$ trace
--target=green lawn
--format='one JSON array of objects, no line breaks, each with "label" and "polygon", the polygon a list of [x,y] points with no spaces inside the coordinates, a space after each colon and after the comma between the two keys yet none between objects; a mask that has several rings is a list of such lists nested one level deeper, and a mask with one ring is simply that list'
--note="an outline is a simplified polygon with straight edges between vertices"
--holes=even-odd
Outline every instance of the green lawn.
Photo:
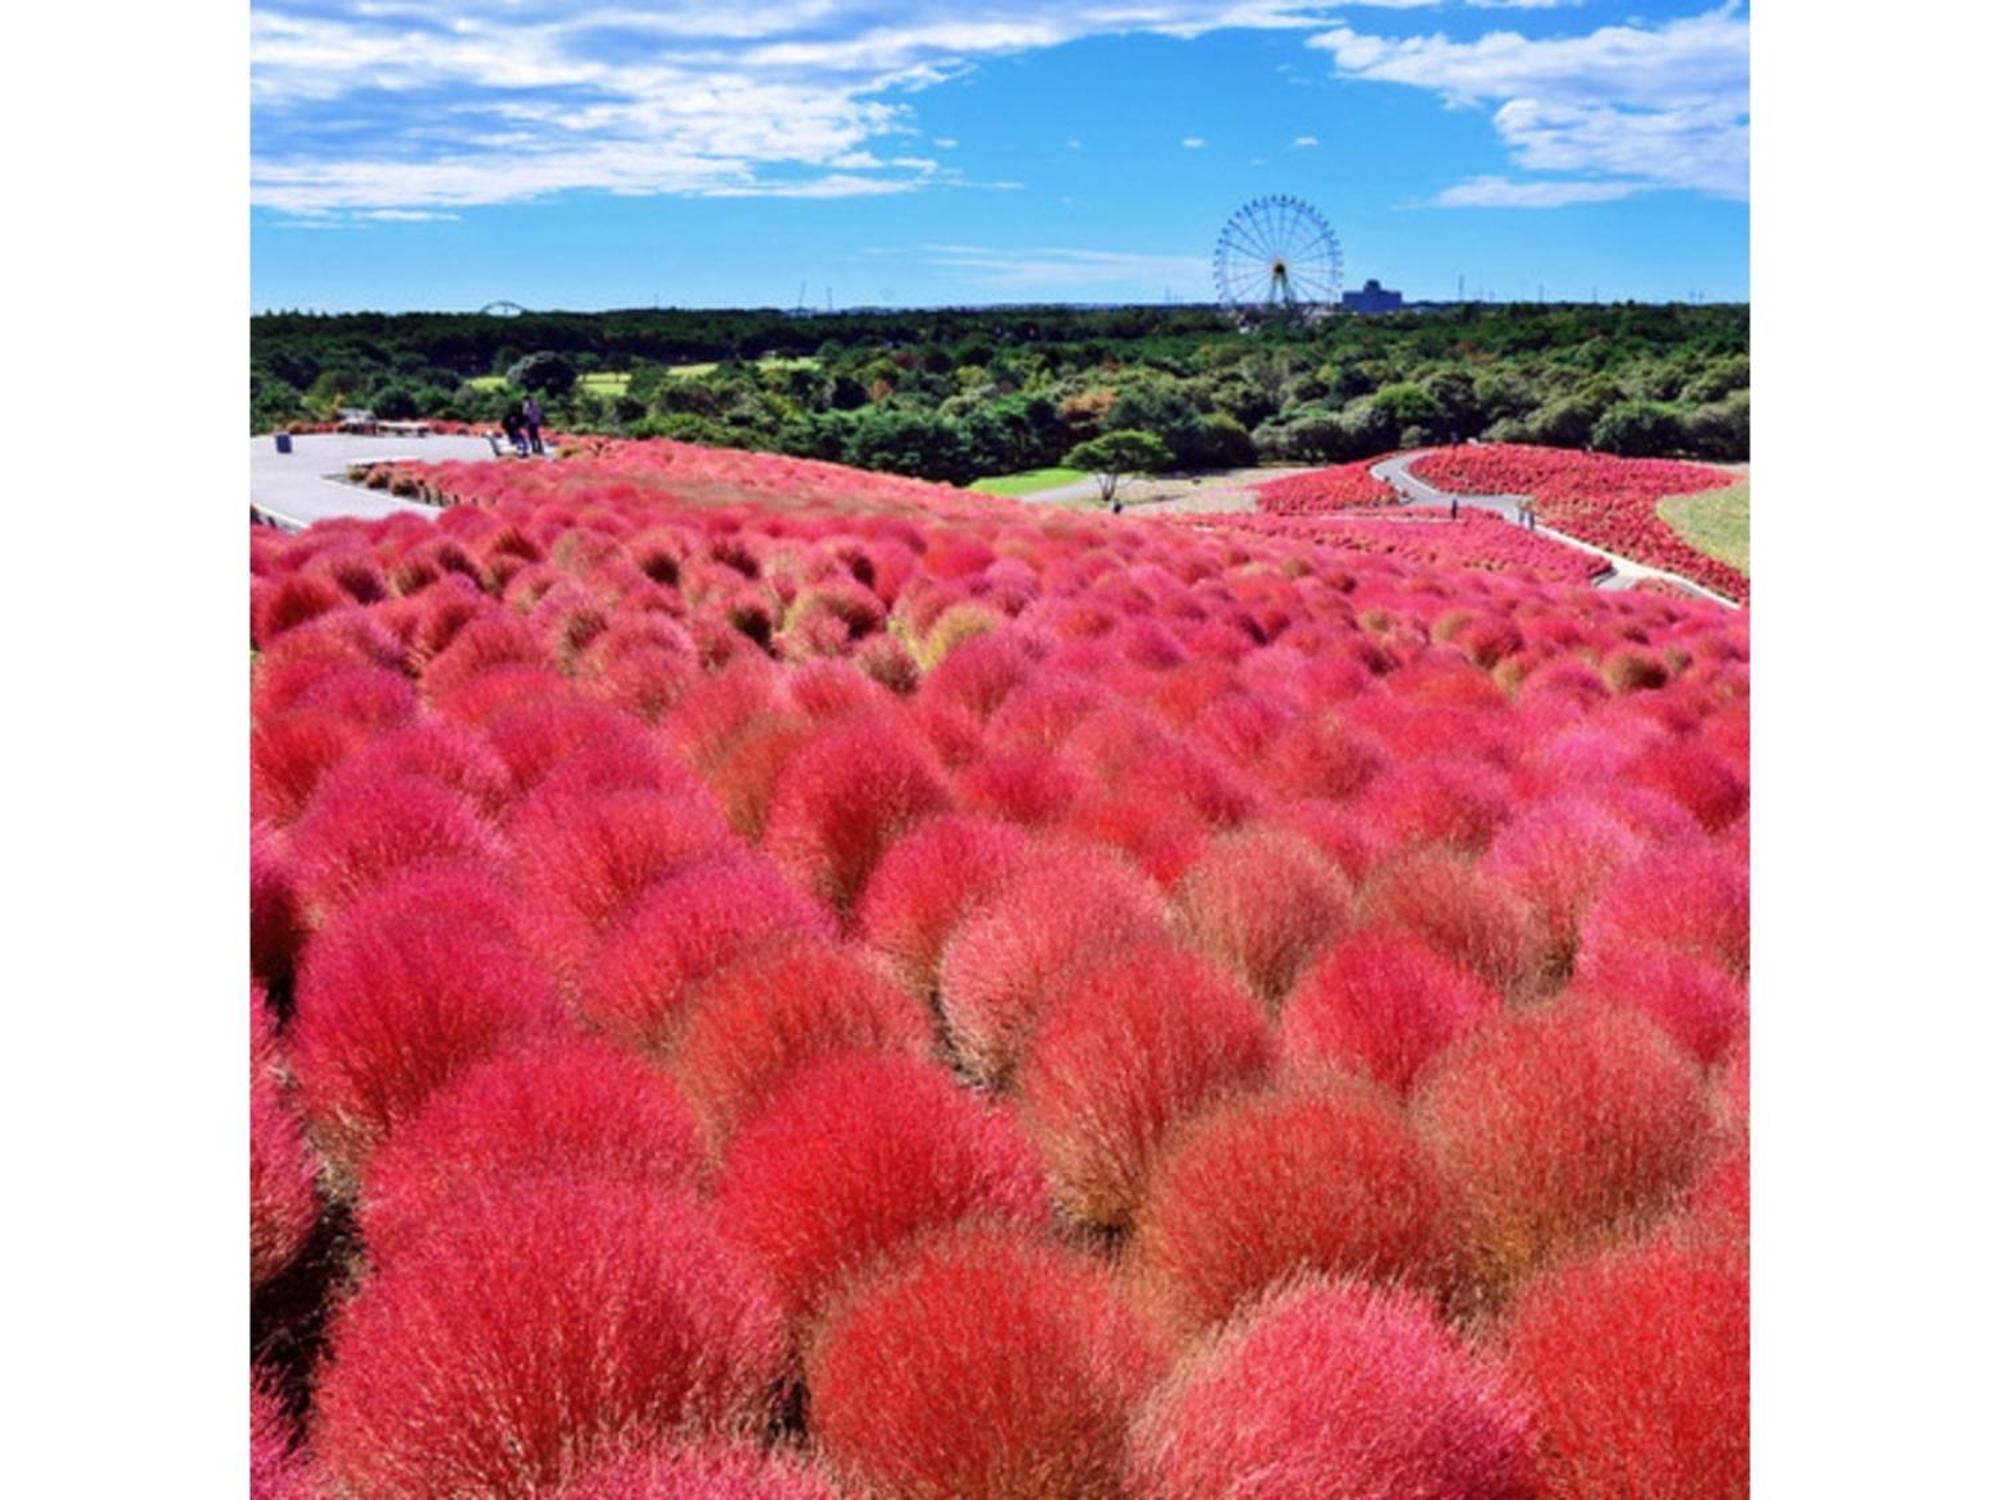
[{"label": "green lawn", "polygon": [[1660,500],[1657,512],[1684,540],[1705,554],[1749,574],[1749,485],[1747,481],[1730,487]]},{"label": "green lawn", "polygon": [[1090,477],[1087,471],[1063,467],[1049,467],[1010,475],[990,477],[976,481],[969,488],[979,492],[1004,496],[1023,496],[1073,483]]},{"label": "green lawn", "polygon": [[615,398],[624,394],[630,379],[629,373],[622,371],[596,371],[583,373],[579,378],[580,387],[584,392],[600,398]]},{"label": "green lawn", "polygon": [[[784,371],[798,369],[816,369],[820,363],[814,356],[784,357],[772,356],[756,361],[758,369],[768,371]],[[678,376],[700,376],[709,374],[718,368],[718,362],[710,361],[671,365],[667,367],[669,373]]]}]

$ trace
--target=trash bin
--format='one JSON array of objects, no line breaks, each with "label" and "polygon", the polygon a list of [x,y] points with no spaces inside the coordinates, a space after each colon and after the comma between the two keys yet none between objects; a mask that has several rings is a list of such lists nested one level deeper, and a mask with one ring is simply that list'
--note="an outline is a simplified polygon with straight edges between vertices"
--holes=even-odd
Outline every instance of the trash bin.
[{"label": "trash bin", "polygon": [[290,454],[293,450],[291,433],[282,431],[274,433],[274,442],[277,451],[282,454]]}]

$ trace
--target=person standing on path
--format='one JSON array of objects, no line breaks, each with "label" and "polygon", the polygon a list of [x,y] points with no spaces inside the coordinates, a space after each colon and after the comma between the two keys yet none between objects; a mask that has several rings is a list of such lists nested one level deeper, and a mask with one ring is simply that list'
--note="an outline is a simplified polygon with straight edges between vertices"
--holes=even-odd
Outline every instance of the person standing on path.
[{"label": "person standing on path", "polygon": [[543,420],[543,410],[536,395],[530,394],[523,405],[523,414],[530,453],[541,456],[544,452],[541,434]]},{"label": "person standing on path", "polygon": [[509,445],[517,455],[525,451],[523,433],[523,418],[519,404],[511,404],[506,408],[501,421],[502,430]]}]

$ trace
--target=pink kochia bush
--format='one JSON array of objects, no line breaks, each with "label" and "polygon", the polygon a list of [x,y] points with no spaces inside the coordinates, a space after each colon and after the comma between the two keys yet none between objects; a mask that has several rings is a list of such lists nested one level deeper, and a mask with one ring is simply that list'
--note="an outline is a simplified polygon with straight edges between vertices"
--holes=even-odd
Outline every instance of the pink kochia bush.
[{"label": "pink kochia bush", "polygon": [[1343,934],[1351,919],[1352,899],[1345,877],[1304,838],[1295,833],[1259,829],[1221,837],[1182,877],[1176,894],[1180,921],[1192,944],[1229,968],[1254,993],[1274,1008],[1315,954]]},{"label": "pink kochia bush", "polygon": [[1399,1092],[1408,1092],[1420,1069],[1435,1055],[1500,1012],[1501,998],[1476,976],[1400,930],[1369,927],[1338,944],[1298,983],[1285,1008],[1280,1032],[1286,1070],[1298,1077],[1322,1071],[1343,1071],[1369,1077]]},{"label": "pink kochia bush", "polygon": [[324,1493],[323,1482],[299,1442],[292,1419],[285,1410],[272,1376],[253,1368],[250,1392],[250,1500],[318,1500]]},{"label": "pink kochia bush", "polygon": [[265,1285],[292,1263],[311,1235],[320,1213],[316,1192],[316,1164],[297,1119],[281,1092],[277,1080],[266,1071],[254,1071],[251,1084],[250,1139],[250,1260],[252,1290]]},{"label": "pink kochia bush", "polygon": [[886,958],[902,983],[914,993],[925,997],[936,987],[938,962],[948,937],[967,913],[1000,889],[1019,865],[1028,840],[1020,830],[995,820],[952,814],[931,819],[890,847],[876,864],[858,911],[860,933],[867,943]]},{"label": "pink kochia bush", "polygon": [[829,1480],[802,1464],[770,1456],[750,1444],[677,1444],[620,1455],[589,1469],[556,1492],[553,1500],[841,1500]]},{"label": "pink kochia bush", "polygon": [[1145,1293],[1172,1325],[1187,1333],[1218,1322],[1267,1287],[1306,1270],[1441,1288],[1454,1259],[1444,1189],[1394,1099],[1367,1085],[1333,1080],[1306,1090],[1257,1095],[1227,1102],[1189,1122],[1171,1138],[1149,1179],[1130,1245],[1130,1265]]},{"label": "pink kochia bush", "polygon": [[940,968],[940,1001],[948,1034],[960,1063],[984,1082],[1004,1082],[1013,1071],[1029,1028],[1065,974],[1085,959],[1168,940],[1168,908],[1157,887],[1124,861],[1072,843],[1040,846],[1013,878],[957,929],[945,948]]},{"label": "pink kochia bush", "polygon": [[811,1318],[843,1281],[915,1234],[968,1219],[993,1218],[1035,1225],[1046,1215],[1045,1196],[1032,1150],[1011,1119],[962,1089],[936,1064],[901,1055],[862,1052],[832,1057],[801,1071],[764,1111],[736,1133],[716,1184],[716,1197],[730,1238],[764,1266],[789,1317]]},{"label": "pink kochia bush", "polygon": [[1507,1016],[1460,1043],[1425,1076],[1413,1105],[1415,1125],[1459,1207],[1475,1278],[1486,1291],[1504,1288],[1554,1254],[1595,1234],[1643,1221],[1671,1205],[1698,1172],[1709,1144],[1708,1106],[1699,1071],[1652,1023],[1629,1011],[1568,1003],[1534,1013]]},{"label": "pink kochia bush", "polygon": [[433,1092],[467,1068],[521,1041],[546,1033],[561,1022],[560,1006],[548,974],[528,956],[519,938],[513,894],[480,868],[439,864],[406,872],[345,909],[315,935],[303,956],[289,1050],[305,1113],[319,1146],[344,1170],[357,1169],[393,1127],[416,1112]]},{"label": "pink kochia bush", "polygon": [[1552,1500],[1591,1500],[1608,1494],[1650,1500],[1739,1500],[1749,1494],[1749,1286],[1747,1254],[1740,1244],[1701,1241],[1667,1231],[1644,1241],[1555,1267],[1523,1288],[1505,1326],[1502,1343],[1511,1369],[1533,1405],[1540,1438],[1540,1491]]},{"label": "pink kochia bush", "polygon": [[701,1157],[693,1115],[667,1077],[632,1054],[574,1035],[516,1052],[472,1068],[433,1096],[422,1110],[393,1133],[365,1173],[358,1208],[358,1223],[370,1256],[380,1265],[451,1216],[464,1195],[540,1179],[607,1179],[660,1188],[692,1187],[699,1176]]},{"label": "pink kochia bush", "polygon": [[1110,1274],[1084,1258],[1004,1230],[980,1229],[942,1235],[885,1269],[835,1308],[807,1351],[808,1422],[833,1465],[863,1493],[889,1500],[1008,1500],[1029,1495],[1116,1500],[1127,1425],[1135,1405],[1162,1369],[1159,1343],[1118,1296]]},{"label": "pink kochia bush", "polygon": [[872,962],[851,950],[816,941],[801,941],[757,949],[697,990],[671,1062],[712,1146],[723,1147],[743,1121],[754,1116],[798,1069],[827,1054],[870,1049],[916,1055],[928,1053],[932,1039],[931,1019],[920,1002],[890,981]]},{"label": "pink kochia bush", "polygon": [[336,1313],[316,1407],[315,1450],[332,1477],[352,1493],[414,1499],[445,1494],[527,1496],[557,1486],[613,1446],[642,1439],[748,1433],[768,1421],[785,1348],[778,1316],[753,1269],[721,1240],[708,1209],[693,1197],[621,1182],[543,1180],[513,1184],[461,1202],[437,1229],[379,1271]]},{"label": "pink kochia bush", "polygon": [[1390,1500],[1537,1500],[1529,1412],[1499,1372],[1459,1343],[1423,1299],[1405,1292],[1309,1277],[1275,1292],[1188,1354],[1147,1402],[1134,1428],[1127,1491],[1135,1500]]},{"label": "pink kochia bush", "polygon": [[1067,1213],[1086,1223],[1115,1229],[1130,1220],[1156,1147],[1169,1126],[1216,1096],[1260,1084],[1273,1062],[1274,1044],[1261,1010],[1242,989],[1211,964],[1181,949],[1162,947],[1119,952],[1080,967],[1057,991],[1032,1034],[1019,1079],[1021,1119],[1037,1145],[1056,1200]]}]

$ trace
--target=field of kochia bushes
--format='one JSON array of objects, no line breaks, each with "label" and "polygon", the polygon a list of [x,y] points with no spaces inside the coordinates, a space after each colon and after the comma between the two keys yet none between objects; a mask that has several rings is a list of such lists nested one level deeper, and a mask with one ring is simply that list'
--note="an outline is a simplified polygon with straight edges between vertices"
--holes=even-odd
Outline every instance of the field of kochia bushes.
[{"label": "field of kochia bushes", "polygon": [[1087,1497],[1091,1500],[1712,1500],[1748,1492],[1747,616],[1704,604],[1320,546],[1307,537],[1046,512],[797,461],[647,443],[553,463],[428,470],[423,485],[464,502],[437,513],[251,534],[251,1465],[257,1497],[557,1497],[573,1500]]},{"label": "field of kochia bushes", "polygon": [[1550,526],[1634,560],[1674,572],[1733,600],[1748,601],[1748,578],[1742,571],[1703,553],[1685,541],[1657,511],[1662,498],[1728,487],[1739,479],[1727,470],[1663,459],[1633,459],[1520,444],[1478,444],[1436,450],[1415,460],[1409,472],[1448,493],[1532,495],[1539,517]]}]

